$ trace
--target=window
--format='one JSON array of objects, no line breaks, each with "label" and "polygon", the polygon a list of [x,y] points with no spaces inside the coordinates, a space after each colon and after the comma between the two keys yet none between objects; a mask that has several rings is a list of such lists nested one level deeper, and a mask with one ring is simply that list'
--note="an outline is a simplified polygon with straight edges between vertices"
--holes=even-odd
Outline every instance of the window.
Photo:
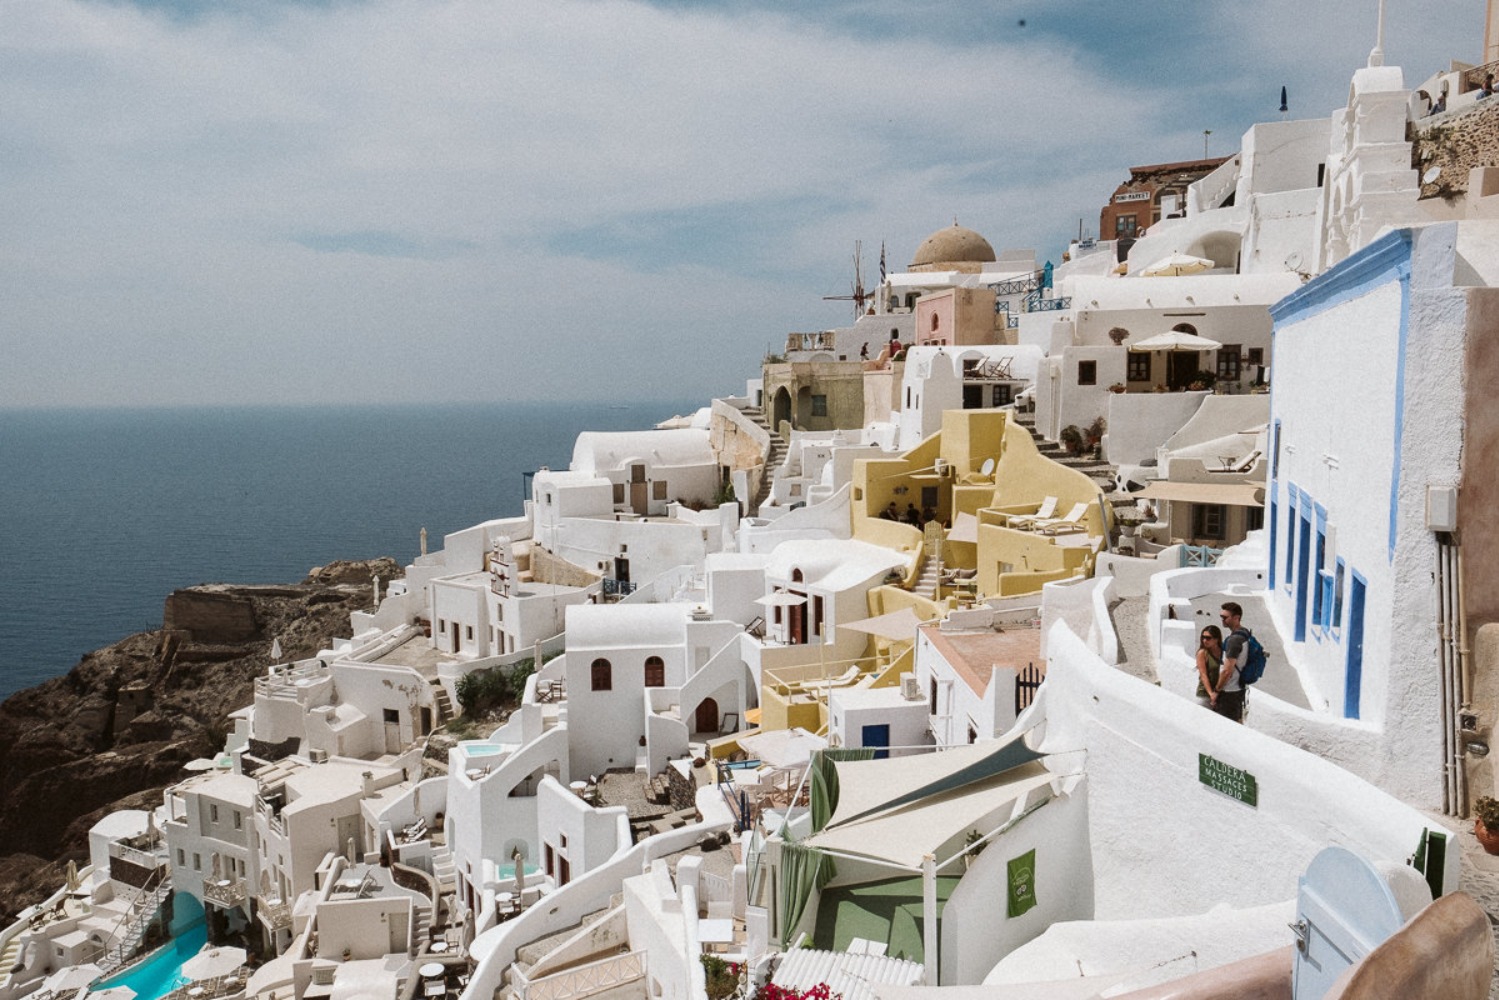
[{"label": "window", "polygon": [[613,486],[613,502],[616,504],[621,504],[625,502],[625,485],[622,483],[615,483]]},{"label": "window", "polygon": [[601,658],[593,661],[591,668],[591,690],[596,691],[605,691],[612,690],[612,668],[610,662],[606,659]]},{"label": "window", "polygon": [[1241,345],[1229,344],[1220,349],[1217,353],[1216,372],[1219,378],[1234,381],[1240,377],[1240,367]]},{"label": "window", "polygon": [[930,319],[930,329],[931,333],[936,334],[939,329],[939,317],[934,313]]},{"label": "window", "polygon": [[1116,238],[1131,238],[1136,235],[1138,226],[1137,216],[1133,214],[1116,216],[1115,231]]},{"label": "window", "polygon": [[665,687],[665,678],[664,661],[658,656],[651,656],[644,663],[644,683],[646,687]]},{"label": "window", "polygon": [[931,714],[936,715],[938,708],[938,686],[936,677],[931,677],[929,687],[929,701]]},{"label": "window", "polygon": [[1013,396],[1013,387],[1008,384],[997,384],[992,387],[992,401],[991,405],[996,408],[1008,405],[1012,402]]},{"label": "window", "polygon": [[1217,504],[1193,504],[1193,535],[1201,539],[1222,540],[1226,537],[1225,529],[1226,521],[1226,506]]},{"label": "window", "polygon": [[1197,335],[1197,328],[1191,323],[1184,322],[1176,324],[1172,328],[1173,331],[1186,333],[1192,335]]},{"label": "window", "polygon": [[468,625],[465,627],[466,635],[466,640],[472,641],[474,637],[474,630],[472,625]]},{"label": "window", "polygon": [[1078,361],[1078,373],[1077,384],[1081,386],[1097,385],[1097,362],[1093,360]]},{"label": "window", "polygon": [[1252,366],[1261,366],[1264,362],[1264,353],[1263,348],[1251,348],[1246,351],[1247,363]]},{"label": "window", "polygon": [[1148,382],[1151,377],[1151,355],[1147,352],[1138,352],[1132,351],[1127,354],[1127,381]]},{"label": "window", "polygon": [[1337,560],[1334,581],[1331,625],[1335,630],[1341,627],[1343,619],[1343,611],[1345,580],[1345,563],[1341,558]]},{"label": "window", "polygon": [[177,861],[178,867],[185,867],[185,850],[179,847],[176,852]]},{"label": "window", "polygon": [[824,417],[828,416],[827,396],[824,394],[813,394],[811,397],[811,408],[812,416],[817,417]]},{"label": "window", "polygon": [[233,825],[234,829],[238,830],[242,829],[242,813],[238,810],[233,811]]},{"label": "window", "polygon": [[217,804],[210,804],[210,822],[216,825],[219,821],[219,808]]},{"label": "window", "polygon": [[196,871],[202,871],[201,855],[195,852],[193,855],[193,869]]},{"label": "window", "polygon": [[665,479],[653,481],[653,499],[658,500],[666,500],[668,495],[668,483]]}]

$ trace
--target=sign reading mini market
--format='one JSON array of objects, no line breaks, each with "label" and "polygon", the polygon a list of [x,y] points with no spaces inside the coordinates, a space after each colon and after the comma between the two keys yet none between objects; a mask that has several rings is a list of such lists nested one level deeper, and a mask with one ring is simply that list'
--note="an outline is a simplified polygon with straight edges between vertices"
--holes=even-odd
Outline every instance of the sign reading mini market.
[{"label": "sign reading mini market", "polygon": [[1228,765],[1206,754],[1199,753],[1199,780],[1203,784],[1250,806],[1257,807],[1257,781],[1255,776],[1246,771]]},{"label": "sign reading mini market", "polygon": [[1034,881],[1035,871],[1035,850],[1033,849],[1008,862],[1008,898],[1007,917],[1014,918],[1026,912],[1037,904]]}]

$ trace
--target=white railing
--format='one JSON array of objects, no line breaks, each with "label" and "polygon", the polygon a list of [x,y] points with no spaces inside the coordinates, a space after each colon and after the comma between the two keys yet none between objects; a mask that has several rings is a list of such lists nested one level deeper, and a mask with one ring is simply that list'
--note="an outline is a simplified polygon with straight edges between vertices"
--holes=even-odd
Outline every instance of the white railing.
[{"label": "white railing", "polygon": [[733,902],[733,888],[731,880],[708,872],[699,872],[699,898],[704,902]]},{"label": "white railing", "polygon": [[120,859],[153,872],[167,863],[167,857],[148,851],[141,850],[120,842],[113,842],[108,845],[108,853],[110,857]]},{"label": "white railing", "polygon": [[644,978],[647,971],[647,957],[645,952],[632,952],[602,960],[531,981],[518,977],[520,987],[517,992],[521,1000],[572,1000],[593,995],[618,986]]}]

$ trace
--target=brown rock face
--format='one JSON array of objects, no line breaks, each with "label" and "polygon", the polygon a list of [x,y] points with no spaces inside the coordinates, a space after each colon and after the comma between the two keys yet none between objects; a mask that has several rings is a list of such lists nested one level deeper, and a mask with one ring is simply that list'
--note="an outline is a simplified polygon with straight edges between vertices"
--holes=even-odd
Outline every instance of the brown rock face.
[{"label": "brown rock face", "polygon": [[57,887],[65,860],[86,861],[88,828],[110,810],[157,806],[165,787],[185,776],[182,764],[221,751],[227,728],[226,713],[253,702],[253,680],[269,666],[272,641],[280,639],[283,662],[312,656],[333,637],[349,634],[349,612],[371,607],[370,576],[392,579],[400,571],[393,559],[340,564],[350,583],[309,579],[301,584],[270,587],[216,585],[179,590],[167,598],[163,630],[135,634],[85,656],[71,672],[11,696],[0,707],[0,851],[0,925]]}]

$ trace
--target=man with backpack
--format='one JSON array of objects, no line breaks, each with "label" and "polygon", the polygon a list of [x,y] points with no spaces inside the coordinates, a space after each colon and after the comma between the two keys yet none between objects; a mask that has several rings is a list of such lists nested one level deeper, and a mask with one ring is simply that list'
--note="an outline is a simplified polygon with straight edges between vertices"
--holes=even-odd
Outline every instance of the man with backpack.
[{"label": "man with backpack", "polygon": [[[1223,643],[1223,659],[1216,688],[1210,695],[1210,703],[1214,712],[1242,724],[1245,695],[1242,673],[1248,659],[1249,646],[1253,640],[1250,632],[1241,626],[1242,608],[1237,602],[1226,602],[1221,607],[1220,616],[1224,629],[1230,633]],[[1258,669],[1263,670],[1263,652],[1259,657]]]}]

